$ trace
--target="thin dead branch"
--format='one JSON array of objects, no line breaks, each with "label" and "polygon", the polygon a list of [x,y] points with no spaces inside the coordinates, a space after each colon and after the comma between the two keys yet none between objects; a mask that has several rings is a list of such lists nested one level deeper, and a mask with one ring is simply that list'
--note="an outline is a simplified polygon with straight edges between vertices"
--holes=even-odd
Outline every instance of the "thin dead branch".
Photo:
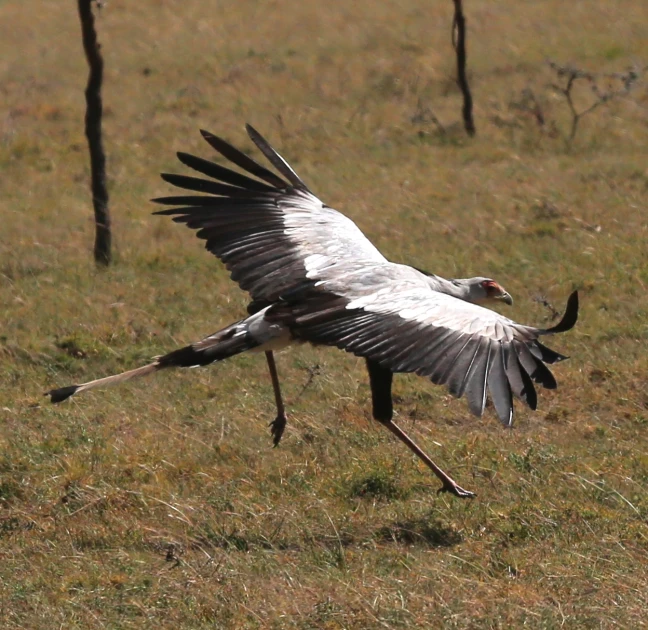
[{"label": "thin dead branch", "polygon": [[419,124],[426,125],[432,123],[436,128],[440,135],[444,135],[448,132],[445,127],[430,107],[425,105],[420,96],[418,99],[416,112],[410,119],[413,124]]},{"label": "thin dead branch", "polygon": [[301,398],[301,397],[311,385],[316,377],[320,375],[321,369],[319,364],[316,364],[313,366],[305,368],[308,372],[308,377],[305,383],[302,387],[300,391],[294,399],[293,404]]},{"label": "thin dead branch", "polygon": [[518,100],[512,100],[509,104],[509,108],[530,115],[534,120],[539,128],[544,128],[546,122],[546,118],[542,107],[534,92],[530,87],[526,87],[522,91]]},{"label": "thin dead branch", "polygon": [[[83,46],[90,70],[85,94],[86,100],[85,132],[89,147],[91,167],[91,186],[95,219],[95,233],[94,256],[96,264],[105,266],[109,265],[112,259],[111,246],[111,226],[106,179],[105,155],[102,142],[102,100],[101,91],[103,79],[103,62],[97,37],[92,9],[92,0],[78,0],[78,11],[82,29]],[[102,7],[101,3],[97,3],[98,7]]]},{"label": "thin dead branch", "polygon": [[[569,146],[575,138],[580,120],[586,115],[594,111],[602,105],[618,97],[626,96],[636,85],[647,68],[640,69],[632,66],[624,73],[614,73],[610,74],[594,73],[581,70],[570,65],[562,65],[548,60],[548,65],[555,71],[558,77],[564,84],[550,84],[553,89],[564,96],[570,111],[572,118],[569,134],[564,137],[566,142]],[[579,81],[588,83],[595,100],[587,107],[579,111],[576,106],[573,92]],[[604,81],[608,81],[607,89],[601,89],[601,85]],[[612,87],[614,83],[617,87]]]},{"label": "thin dead branch", "polygon": [[558,318],[560,314],[555,308],[547,299],[543,294],[538,294],[532,299],[537,303],[541,304],[544,307],[549,311],[550,320],[552,321]]}]

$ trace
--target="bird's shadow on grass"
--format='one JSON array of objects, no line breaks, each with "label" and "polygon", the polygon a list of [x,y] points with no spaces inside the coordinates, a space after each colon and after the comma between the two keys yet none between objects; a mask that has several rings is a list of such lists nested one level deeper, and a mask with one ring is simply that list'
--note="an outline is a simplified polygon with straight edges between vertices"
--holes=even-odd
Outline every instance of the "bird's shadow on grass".
[{"label": "bird's shadow on grass", "polygon": [[460,532],[439,520],[431,520],[425,517],[421,517],[402,521],[398,521],[380,528],[376,531],[374,537],[377,542],[433,548],[447,548],[452,547],[464,541]]}]

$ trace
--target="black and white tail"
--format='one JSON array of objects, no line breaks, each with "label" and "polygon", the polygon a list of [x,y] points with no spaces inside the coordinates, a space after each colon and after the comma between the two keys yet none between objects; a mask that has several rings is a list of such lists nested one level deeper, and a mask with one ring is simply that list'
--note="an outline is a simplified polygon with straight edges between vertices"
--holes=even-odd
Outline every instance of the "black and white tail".
[{"label": "black and white tail", "polygon": [[267,307],[261,311],[247,318],[229,326],[209,336],[198,342],[158,357],[149,364],[118,374],[90,381],[82,384],[68,386],[48,391],[45,395],[50,397],[52,403],[59,403],[74,395],[94,388],[110,386],[148,375],[167,368],[192,367],[202,366],[221,361],[246,351],[259,349],[263,346],[276,346],[288,341],[289,337],[287,329],[267,322],[264,317]]}]

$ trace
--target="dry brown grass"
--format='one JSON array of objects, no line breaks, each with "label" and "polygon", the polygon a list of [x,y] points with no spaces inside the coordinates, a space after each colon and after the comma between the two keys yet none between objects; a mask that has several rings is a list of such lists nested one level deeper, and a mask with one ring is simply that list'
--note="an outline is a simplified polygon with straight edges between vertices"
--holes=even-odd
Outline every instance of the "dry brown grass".
[{"label": "dry brown grass", "polygon": [[[510,106],[530,86],[559,130],[569,123],[566,105],[548,90],[547,56],[595,71],[619,71],[632,61],[648,62],[648,5],[641,2],[537,2],[469,2],[469,64],[479,136],[469,142],[461,132],[450,45],[451,3],[404,1],[225,3],[111,0],[98,22],[107,64],[105,128],[118,261],[104,274],[93,269],[87,155],[82,130],[85,69],[74,3],[0,2],[0,310],[0,617],[4,628],[359,628],[388,627],[507,628],[644,628],[648,606],[647,291],[648,93],[645,86],[583,119],[571,151],[551,129],[541,133],[532,117]],[[281,447],[272,451],[267,425],[274,408],[262,358],[243,356],[213,369],[176,373],[51,407],[39,396],[46,387],[112,373],[211,332],[241,315],[246,298],[188,232],[151,213],[149,198],[168,191],[156,173],[176,168],[174,150],[209,152],[196,130],[203,126],[250,148],[241,128],[247,120],[264,132],[326,201],[352,216],[386,254],[447,276],[491,275],[515,296],[514,318],[543,324],[549,312],[533,299],[541,293],[559,309],[573,287],[582,291],[582,317],[576,330],[553,344],[573,359],[558,368],[559,392],[543,392],[536,415],[519,409],[515,431],[503,431],[492,414],[475,421],[461,403],[420,379],[397,377],[400,420],[478,499],[468,503],[437,496],[435,480],[369,418],[368,384],[361,362],[334,350],[302,348],[279,356],[292,419]],[[422,117],[420,104],[432,108],[447,130],[444,135]],[[321,374],[297,397],[314,364]]]}]

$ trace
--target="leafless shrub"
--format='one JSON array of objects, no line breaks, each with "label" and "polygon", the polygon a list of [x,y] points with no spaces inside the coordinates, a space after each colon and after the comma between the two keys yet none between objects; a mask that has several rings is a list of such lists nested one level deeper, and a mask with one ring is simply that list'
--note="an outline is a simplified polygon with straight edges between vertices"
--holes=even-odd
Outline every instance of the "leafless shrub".
[{"label": "leafless shrub", "polygon": [[[569,64],[563,65],[548,60],[549,67],[555,72],[560,83],[552,83],[551,87],[565,98],[572,117],[570,129],[568,134],[563,134],[567,144],[571,145],[576,135],[580,120],[586,115],[614,99],[628,95],[637,84],[648,67],[640,68],[633,66],[623,73],[595,73],[581,70]],[[577,84],[584,82],[588,84],[595,100],[588,106],[579,111],[575,103],[574,90]]]},{"label": "leafless shrub", "polygon": [[543,107],[541,105],[534,91],[529,87],[522,89],[519,99],[512,99],[509,104],[509,108],[531,116],[540,128],[544,129],[546,124],[546,118]]},{"label": "leafless shrub", "polygon": [[448,132],[445,127],[430,107],[424,104],[422,99],[420,96],[418,99],[416,111],[412,116],[410,120],[413,124],[426,125],[432,123],[435,127],[440,135],[444,135]]}]

